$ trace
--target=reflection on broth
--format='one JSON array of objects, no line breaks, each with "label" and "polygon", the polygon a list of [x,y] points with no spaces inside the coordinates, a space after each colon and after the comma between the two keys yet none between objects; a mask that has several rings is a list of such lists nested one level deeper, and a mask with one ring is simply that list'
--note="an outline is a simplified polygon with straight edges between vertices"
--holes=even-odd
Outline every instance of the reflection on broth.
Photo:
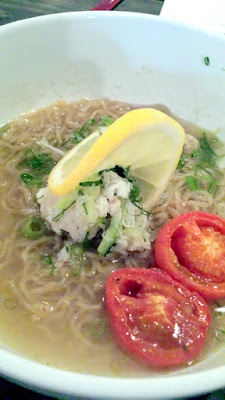
[{"label": "reflection on broth", "polygon": [[[100,254],[96,250],[103,239],[111,219],[122,205],[115,200],[116,195],[127,200],[125,190],[133,190],[125,183],[126,175],[118,169],[108,172],[93,180],[96,193],[92,206],[98,203],[100,195],[107,198],[107,207],[104,215],[102,202],[98,207],[99,213],[95,218],[94,209],[89,226],[78,221],[80,208],[85,215],[90,186],[84,184],[76,204],[68,201],[52,215],[48,208],[56,200],[44,191],[50,171],[67,151],[97,129],[103,132],[107,126],[128,111],[140,107],[106,99],[92,100],[84,100],[71,104],[60,102],[23,116],[1,129],[0,148],[0,191],[1,195],[0,218],[0,301],[1,339],[4,344],[29,357],[52,366],[85,373],[119,376],[147,376],[156,372],[139,364],[119,348],[112,333],[104,305],[105,285],[110,273],[119,268],[147,267],[154,264],[153,254],[154,242],[160,229],[172,218],[189,211],[201,211],[216,214],[225,219],[224,195],[225,181],[223,171],[214,163],[204,171],[193,173],[199,160],[199,137],[204,137],[201,129],[185,123],[185,142],[182,155],[175,173],[166,190],[149,215],[143,212],[141,205],[131,201],[129,212],[134,221],[138,234],[123,226],[124,236],[118,235],[110,249]],[[223,326],[224,301],[210,303],[213,322],[209,332],[205,348],[196,361],[203,358],[207,352],[217,348],[225,339]],[[72,210],[76,215],[76,233],[66,217]],[[113,193],[113,201],[109,200],[112,181],[119,189]],[[157,104],[155,108],[169,114],[169,109]],[[219,144],[214,140],[211,145],[216,153]],[[99,181],[104,183],[102,190]]]}]

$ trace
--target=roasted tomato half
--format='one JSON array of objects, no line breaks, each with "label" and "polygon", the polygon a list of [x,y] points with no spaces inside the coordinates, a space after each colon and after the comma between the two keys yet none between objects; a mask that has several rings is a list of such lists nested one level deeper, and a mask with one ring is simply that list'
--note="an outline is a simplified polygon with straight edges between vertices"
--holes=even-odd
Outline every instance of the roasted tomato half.
[{"label": "roasted tomato half", "polygon": [[112,328],[119,342],[126,351],[146,364],[157,367],[170,367],[184,364],[196,357],[204,344],[211,319],[207,304],[198,294],[190,291],[172,278],[166,273],[157,268],[145,269],[141,268],[135,269],[125,268],[113,272],[109,277],[106,288],[106,304]]},{"label": "roasted tomato half", "polygon": [[162,269],[168,272],[170,276],[190,289],[199,292],[205,299],[216,299],[220,297],[225,297],[225,221],[216,215],[199,212],[190,212],[181,215],[173,219],[162,228],[159,233],[156,241],[155,250],[155,260],[157,265]]}]

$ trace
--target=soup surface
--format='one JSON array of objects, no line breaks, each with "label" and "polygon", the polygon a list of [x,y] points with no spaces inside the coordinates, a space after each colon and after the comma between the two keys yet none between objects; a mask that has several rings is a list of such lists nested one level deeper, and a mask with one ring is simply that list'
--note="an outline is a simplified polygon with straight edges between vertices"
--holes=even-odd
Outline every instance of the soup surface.
[{"label": "soup surface", "polygon": [[[68,263],[61,267],[54,264],[54,257],[63,247],[66,235],[59,235],[48,229],[46,234],[35,240],[30,240],[23,235],[23,228],[28,218],[41,216],[36,196],[40,187],[46,186],[47,178],[51,168],[74,144],[74,132],[79,132],[86,136],[94,130],[101,118],[110,117],[114,120],[138,106],[105,99],[98,100],[84,100],[71,104],[60,102],[23,116],[2,129],[0,141],[0,297],[1,342],[18,352],[48,365],[70,370],[94,374],[120,376],[147,376],[158,372],[139,364],[120,350],[111,332],[104,306],[105,284],[112,271],[124,267],[146,267],[153,264],[152,250],[140,252],[111,252],[105,257],[98,255],[91,246],[85,250],[81,265],[76,265],[74,271]],[[199,149],[199,138],[205,134],[201,129],[181,121],[186,131],[185,145],[179,165],[166,191],[150,213],[147,226],[152,246],[159,229],[174,217],[188,211],[202,211],[217,214],[225,219],[225,179],[224,170],[212,164],[210,173],[213,179],[209,187],[209,179],[201,179],[200,186],[193,188],[186,178],[192,174],[199,158],[189,156]],[[216,350],[224,340],[224,332],[223,301],[209,303],[212,313],[213,321],[204,350],[197,361],[205,356],[207,352]],[[38,162],[43,162],[43,153],[49,154],[43,169],[39,168]],[[168,108],[162,106],[155,107],[169,114]],[[219,145],[214,139],[213,144],[215,151],[219,150]],[[31,159],[37,164],[28,164]]]}]

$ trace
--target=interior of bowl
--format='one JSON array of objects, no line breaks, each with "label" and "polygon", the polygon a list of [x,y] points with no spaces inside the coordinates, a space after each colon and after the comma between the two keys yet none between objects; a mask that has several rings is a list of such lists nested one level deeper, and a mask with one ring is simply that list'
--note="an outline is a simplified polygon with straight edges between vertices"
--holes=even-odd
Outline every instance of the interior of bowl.
[{"label": "interior of bowl", "polygon": [[[40,17],[11,24],[0,28],[0,52],[1,56],[0,77],[0,125],[24,113],[59,100],[73,101],[83,98],[95,99],[104,97],[138,104],[149,105],[157,103],[165,104],[176,114],[210,130],[219,130],[220,137],[225,139],[225,121],[224,117],[225,91],[221,89],[225,82],[225,69],[224,37],[210,34],[177,24],[167,22],[159,18],[141,14],[121,13],[82,12]],[[76,395],[103,398],[132,399],[169,398],[202,393],[223,385],[225,367],[223,367],[224,351],[219,352],[188,368],[176,372],[156,376],[146,379],[125,379],[97,377],[58,370],[35,363],[3,348],[0,351],[2,362],[1,373],[52,394],[63,393],[69,396]],[[210,59],[209,66],[205,62],[205,56]]]}]

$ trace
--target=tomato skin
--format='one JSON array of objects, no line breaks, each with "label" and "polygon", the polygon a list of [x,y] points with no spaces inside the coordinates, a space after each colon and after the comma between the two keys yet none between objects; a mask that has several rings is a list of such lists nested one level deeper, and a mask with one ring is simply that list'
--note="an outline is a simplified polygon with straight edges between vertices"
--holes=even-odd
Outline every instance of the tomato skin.
[{"label": "tomato skin", "polygon": [[185,364],[193,359],[200,351],[204,344],[211,319],[209,309],[206,303],[199,294],[190,292],[187,288],[175,281],[165,272],[157,268],[144,269],[140,268],[123,268],[112,273],[107,281],[106,290],[106,305],[111,325],[119,344],[129,353],[138,360],[150,366],[166,368]]},{"label": "tomato skin", "polygon": [[225,297],[225,220],[215,215],[197,211],[183,214],[174,218],[165,225],[160,231],[156,240],[155,247],[155,261],[157,266],[165,271],[174,279],[186,286],[186,287],[199,293],[206,299],[214,300],[218,298]]}]

